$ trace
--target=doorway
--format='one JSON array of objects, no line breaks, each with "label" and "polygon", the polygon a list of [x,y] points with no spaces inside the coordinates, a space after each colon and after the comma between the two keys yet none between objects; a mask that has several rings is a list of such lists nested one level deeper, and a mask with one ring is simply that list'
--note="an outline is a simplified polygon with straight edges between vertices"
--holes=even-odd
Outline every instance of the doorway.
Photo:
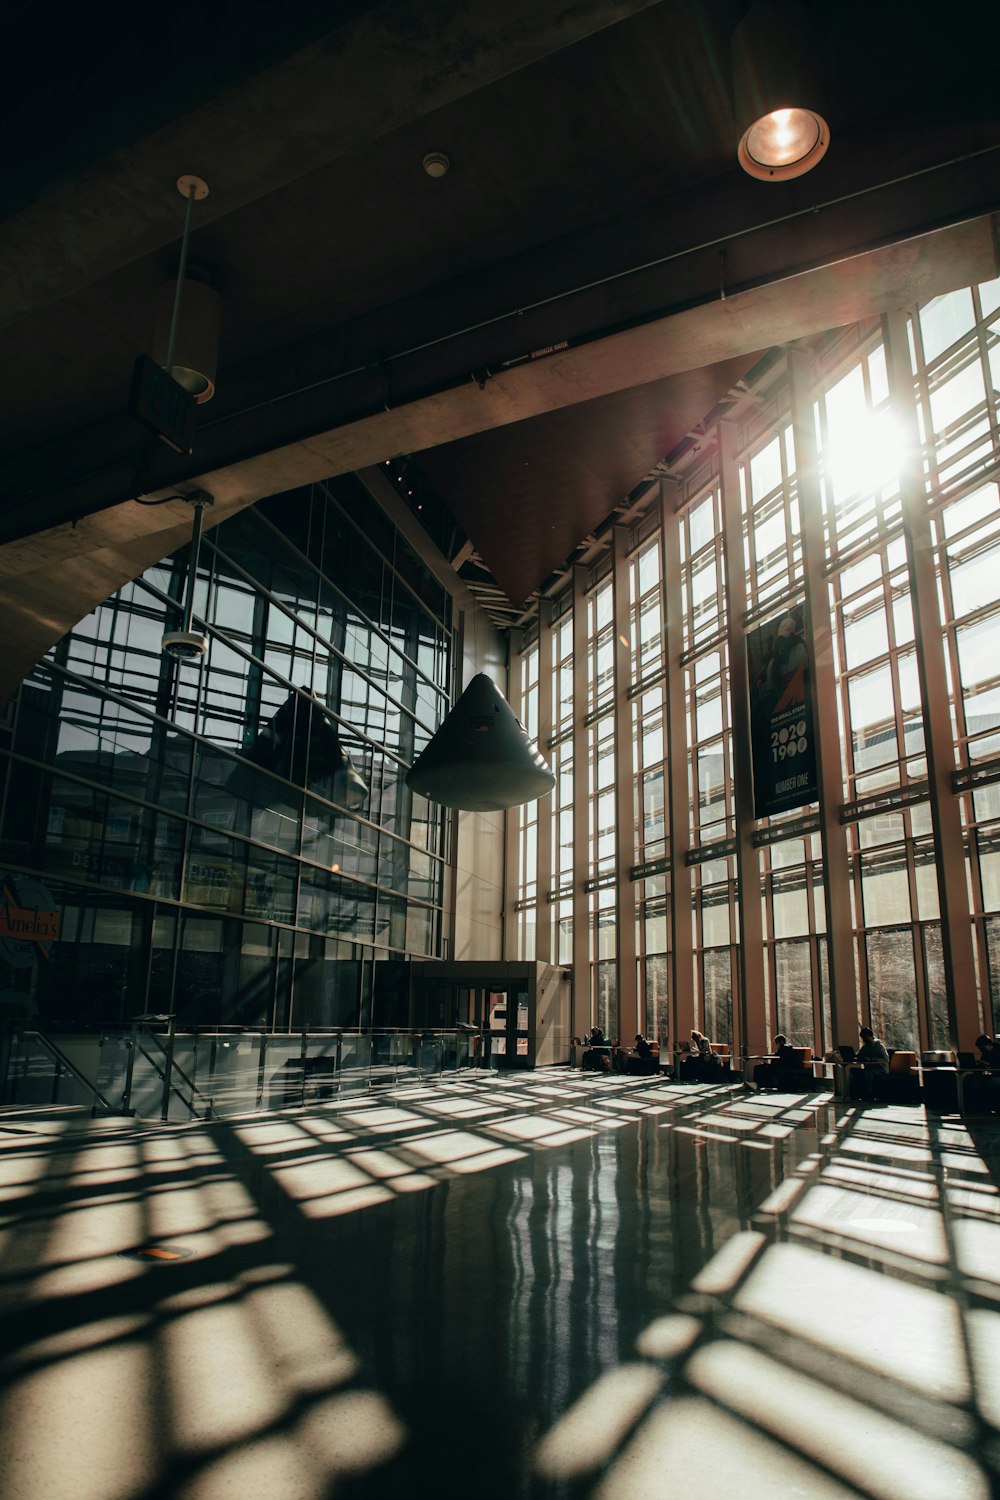
[{"label": "doorway", "polygon": [[484,1038],[484,1062],[501,1070],[527,1069],[530,1065],[529,1005],[526,987],[510,985],[503,989],[490,987],[478,992],[482,1007],[479,1022]]}]

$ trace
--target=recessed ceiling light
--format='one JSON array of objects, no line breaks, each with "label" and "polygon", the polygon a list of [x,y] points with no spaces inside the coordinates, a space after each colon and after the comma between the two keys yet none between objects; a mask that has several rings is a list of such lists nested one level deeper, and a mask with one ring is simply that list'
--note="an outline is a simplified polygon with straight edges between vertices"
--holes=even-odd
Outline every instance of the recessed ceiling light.
[{"label": "recessed ceiling light", "polygon": [[741,166],[752,176],[762,179],[782,180],[802,175],[813,167],[825,153],[829,142],[829,132],[822,116],[813,110],[801,108],[779,108],[754,120],[745,131],[739,143],[738,158]]},{"label": "recessed ceiling light", "polygon": [[425,171],[431,178],[438,179],[446,175],[450,167],[450,158],[444,153],[436,151],[427,153],[423,158],[422,164]]},{"label": "recessed ceiling light", "polygon": [[823,110],[822,47],[811,8],[799,0],[754,0],[733,33],[732,44],[733,92],[739,163],[748,174],[762,180],[780,182],[800,176],[815,167],[827,151],[831,135]]}]

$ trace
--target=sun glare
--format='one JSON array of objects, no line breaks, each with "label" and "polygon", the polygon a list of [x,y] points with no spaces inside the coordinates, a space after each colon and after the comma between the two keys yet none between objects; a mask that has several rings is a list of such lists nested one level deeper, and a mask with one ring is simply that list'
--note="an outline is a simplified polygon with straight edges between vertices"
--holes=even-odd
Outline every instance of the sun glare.
[{"label": "sun glare", "polygon": [[898,421],[888,412],[868,412],[842,428],[829,434],[826,451],[826,470],[832,482],[837,499],[841,501],[855,494],[872,494],[897,485],[900,471],[908,456],[904,433]]}]

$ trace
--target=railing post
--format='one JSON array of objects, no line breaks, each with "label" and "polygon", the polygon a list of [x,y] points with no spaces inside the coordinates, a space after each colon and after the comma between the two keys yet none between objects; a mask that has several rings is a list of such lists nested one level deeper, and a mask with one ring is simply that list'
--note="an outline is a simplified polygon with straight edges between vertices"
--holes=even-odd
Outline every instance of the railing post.
[{"label": "railing post", "polygon": [[168,1021],[167,1043],[165,1051],[165,1061],[163,1075],[163,1085],[161,1107],[161,1121],[167,1122],[169,1115],[170,1092],[173,1061],[175,1018],[172,1014]]},{"label": "railing post", "polygon": [[[201,1060],[200,1050],[202,1038],[195,1028],[193,1045],[194,1053],[193,1081],[197,1082],[199,1067]],[[204,1117],[207,1120],[212,1118],[214,1113],[214,1096],[211,1091],[211,1069],[210,1072],[210,1091],[207,1097],[207,1104]]]},{"label": "railing post", "polygon": [[258,1068],[258,1076],[255,1108],[259,1112],[262,1108],[266,1083],[266,1065],[267,1033],[262,1031],[260,1037],[260,1056]]},{"label": "railing post", "polygon": [[8,1102],[10,1071],[14,1051],[13,1046],[13,1040],[15,1035],[14,1028],[5,1023],[0,1028],[0,1102]]},{"label": "railing post", "polygon": [[210,1087],[209,1100],[209,1115],[214,1117],[214,1097],[218,1043],[218,1035],[213,1033],[210,1046],[209,1069],[209,1083]]},{"label": "railing post", "polygon": [[131,1095],[133,1079],[134,1063],[137,1045],[138,1023],[133,1022],[127,1044],[128,1053],[126,1065],[126,1070],[121,1101],[122,1113],[131,1114]]}]

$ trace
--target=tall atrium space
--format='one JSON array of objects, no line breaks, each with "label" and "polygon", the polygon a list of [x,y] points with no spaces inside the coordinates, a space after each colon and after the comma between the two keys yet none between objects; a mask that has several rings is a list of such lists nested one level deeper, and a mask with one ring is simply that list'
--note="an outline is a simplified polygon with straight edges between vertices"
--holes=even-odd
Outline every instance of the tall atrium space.
[{"label": "tall atrium space", "polygon": [[0,1500],[896,1500],[992,1500],[1000,1486],[1000,18],[983,2],[929,19],[904,6],[765,0],[191,0],[150,18],[125,5],[58,13],[23,0],[5,8],[4,171],[0,193],[0,1047]]}]

